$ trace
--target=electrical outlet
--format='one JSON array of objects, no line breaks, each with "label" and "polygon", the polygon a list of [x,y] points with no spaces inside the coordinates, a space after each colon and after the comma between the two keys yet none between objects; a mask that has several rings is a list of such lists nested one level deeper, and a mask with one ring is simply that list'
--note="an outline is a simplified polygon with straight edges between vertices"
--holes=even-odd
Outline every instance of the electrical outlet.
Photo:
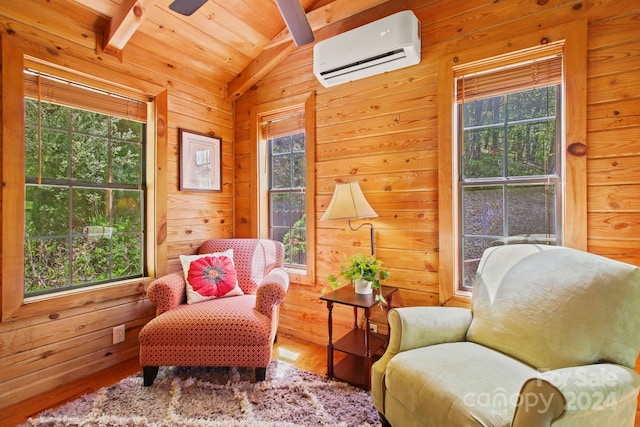
[{"label": "electrical outlet", "polygon": [[120,325],[115,327],[112,329],[113,343],[114,344],[120,343],[125,341],[125,325]]},{"label": "electrical outlet", "polygon": [[377,326],[379,325],[371,323],[370,326],[370,331],[373,333],[377,333]]}]

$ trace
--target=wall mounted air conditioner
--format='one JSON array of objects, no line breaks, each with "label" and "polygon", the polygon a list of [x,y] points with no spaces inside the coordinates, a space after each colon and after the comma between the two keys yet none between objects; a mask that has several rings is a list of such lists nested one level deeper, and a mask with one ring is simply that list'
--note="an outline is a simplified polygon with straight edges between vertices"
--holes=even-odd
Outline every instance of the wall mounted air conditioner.
[{"label": "wall mounted air conditioner", "polygon": [[381,19],[319,42],[314,47],[314,60],[313,67],[314,73],[324,87],[328,87],[417,64],[421,61],[421,34],[420,23],[412,11],[402,11]]}]

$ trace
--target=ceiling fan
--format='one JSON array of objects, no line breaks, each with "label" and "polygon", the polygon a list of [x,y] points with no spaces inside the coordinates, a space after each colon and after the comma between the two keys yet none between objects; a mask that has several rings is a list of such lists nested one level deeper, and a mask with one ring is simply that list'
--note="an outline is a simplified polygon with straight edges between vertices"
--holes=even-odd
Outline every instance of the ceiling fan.
[{"label": "ceiling fan", "polygon": [[[291,34],[295,44],[301,46],[313,42],[315,38],[305,13],[301,5],[298,0],[275,0],[278,7],[288,29]],[[170,9],[185,16],[189,16],[205,4],[207,0],[174,0],[169,6]]]}]

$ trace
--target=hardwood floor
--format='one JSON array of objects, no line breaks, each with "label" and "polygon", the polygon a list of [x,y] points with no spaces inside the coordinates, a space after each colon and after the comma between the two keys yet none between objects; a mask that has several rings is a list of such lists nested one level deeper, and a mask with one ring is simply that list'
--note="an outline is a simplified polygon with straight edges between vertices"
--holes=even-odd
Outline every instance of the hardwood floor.
[{"label": "hardwood floor", "polygon": [[[36,397],[28,399],[15,405],[0,410],[0,426],[6,427],[15,426],[25,422],[30,417],[48,408],[55,408],[69,401],[75,400],[83,394],[92,393],[103,387],[111,385],[122,379],[141,371],[137,358],[100,372],[96,375],[60,388]],[[326,347],[322,346],[290,336],[278,335],[278,341],[274,347],[274,357],[291,364],[303,370],[322,375],[326,375]],[[640,427],[640,408],[636,418],[635,427]]]}]

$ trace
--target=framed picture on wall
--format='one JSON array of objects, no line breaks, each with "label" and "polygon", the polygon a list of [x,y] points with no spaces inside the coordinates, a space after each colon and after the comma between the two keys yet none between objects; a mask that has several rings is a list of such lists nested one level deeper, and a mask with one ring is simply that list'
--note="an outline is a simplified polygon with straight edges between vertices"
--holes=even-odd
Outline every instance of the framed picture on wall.
[{"label": "framed picture on wall", "polygon": [[207,135],[182,129],[179,129],[180,157],[180,190],[199,191],[221,191],[222,187],[221,182],[222,178],[221,163],[221,139]]}]

